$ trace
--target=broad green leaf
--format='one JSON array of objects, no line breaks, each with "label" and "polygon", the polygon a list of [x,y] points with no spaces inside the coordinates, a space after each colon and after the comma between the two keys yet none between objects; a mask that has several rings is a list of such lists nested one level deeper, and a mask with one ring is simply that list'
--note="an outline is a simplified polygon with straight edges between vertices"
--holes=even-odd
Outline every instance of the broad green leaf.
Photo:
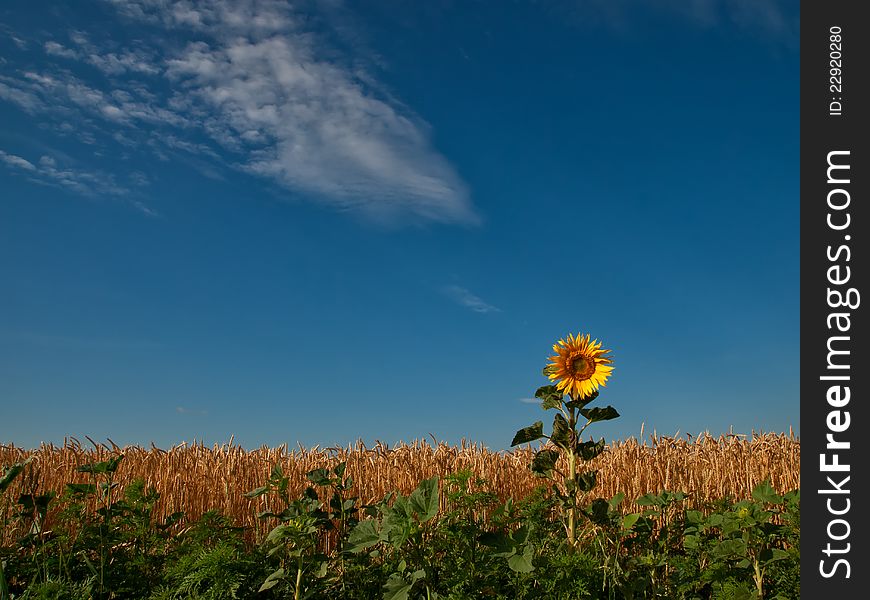
[{"label": "broad green leaf", "polygon": [[523,525],[513,532],[510,537],[517,545],[522,545],[527,541],[530,531],[527,525]]},{"label": "broad green leaf", "polygon": [[618,412],[611,405],[603,408],[599,407],[595,407],[590,409],[581,409],[580,413],[591,422],[596,422],[614,419],[620,416]]},{"label": "broad green leaf", "polygon": [[622,529],[629,532],[641,516],[639,513],[631,513],[624,516],[622,520]]},{"label": "broad green leaf", "polygon": [[250,491],[243,494],[244,498],[245,497],[251,498],[260,496],[265,494],[269,491],[270,487],[268,486],[262,486]]},{"label": "broad green leaf", "polygon": [[745,556],[747,548],[746,543],[743,539],[727,539],[722,541],[714,547],[713,554],[720,557],[741,557]]},{"label": "broad green leaf", "polygon": [[609,512],[609,506],[606,500],[599,498],[593,500],[588,509],[587,514],[592,522],[601,525],[606,524],[610,521]]},{"label": "broad green leaf", "polygon": [[437,476],[426,480],[423,480],[411,494],[409,498],[410,506],[418,514],[421,523],[428,521],[436,515],[439,507],[438,482],[439,480]]},{"label": "broad green leaf", "polygon": [[770,480],[766,479],[758,484],[752,491],[752,496],[755,501],[773,504],[781,504],[783,501],[783,496],[778,495],[771,485]]},{"label": "broad green leaf", "polygon": [[514,554],[514,542],[510,536],[502,532],[485,532],[478,537],[478,542],[483,545],[494,549],[496,555],[502,555],[506,556]]},{"label": "broad green leaf", "polygon": [[559,457],[559,453],[557,450],[549,449],[544,449],[537,452],[530,466],[531,470],[538,475],[548,475],[552,472]]},{"label": "broad green leaf", "polygon": [[687,523],[696,525],[701,523],[704,517],[702,512],[695,510],[686,510],[686,519]]},{"label": "broad green leaf", "polygon": [[571,441],[572,431],[567,421],[561,413],[557,413],[554,418],[552,434],[550,439],[555,444],[561,448],[568,449]]},{"label": "broad green leaf", "polygon": [[576,446],[576,453],[585,461],[589,461],[601,454],[605,448],[605,441],[602,437],[598,442],[590,441],[579,443]]},{"label": "broad green leaf", "polygon": [[258,591],[261,592],[270,589],[279,583],[283,579],[285,578],[286,574],[284,568],[279,568],[268,576],[264,582],[261,586]]},{"label": "broad green leaf", "polygon": [[351,552],[358,553],[369,547],[374,545],[381,541],[381,536],[376,522],[373,518],[358,522],[349,535],[346,549]]},{"label": "broad green leaf", "polygon": [[593,401],[598,397],[599,393],[598,391],[594,391],[593,393],[587,396],[581,398],[571,399],[566,402],[566,406],[570,408],[582,408]]},{"label": "broad green leaf", "polygon": [[789,558],[789,553],[778,548],[769,548],[762,551],[759,556],[759,561],[763,564],[768,564],[768,563]]},{"label": "broad green leaf", "polygon": [[561,406],[564,394],[554,385],[547,385],[539,388],[535,393],[535,397],[541,399],[542,403],[541,404],[542,409],[547,410],[553,408],[557,408]]},{"label": "broad green leaf", "polygon": [[626,495],[622,492],[619,492],[613,496],[608,502],[610,509],[615,511],[623,501]]},{"label": "broad green leaf", "polygon": [[535,569],[532,562],[533,556],[532,546],[526,544],[523,554],[515,554],[508,559],[508,565],[510,569],[516,572],[527,573],[531,572]]},{"label": "broad green leaf", "polygon": [[92,484],[68,483],[66,486],[67,490],[75,494],[79,494],[88,495],[96,493],[96,486]]},{"label": "broad green leaf", "polygon": [[324,468],[319,468],[310,471],[306,474],[306,478],[310,481],[316,485],[323,486],[328,486],[331,482],[329,475],[329,471]]},{"label": "broad green leaf", "polygon": [[78,472],[96,474],[103,474],[112,473],[116,471],[124,455],[120,453],[120,455],[113,457],[106,461],[82,465],[75,470]]},{"label": "broad green leaf", "polygon": [[577,488],[581,491],[586,492],[590,491],[596,486],[596,478],[597,470],[591,470],[575,476]]},{"label": "broad green leaf", "polygon": [[383,600],[408,600],[413,584],[407,582],[399,574],[393,573],[388,579],[384,586]]},{"label": "broad green leaf", "polygon": [[660,496],[652,493],[647,493],[640,497],[636,501],[637,506],[649,506],[660,507],[664,505]]},{"label": "broad green leaf", "polygon": [[537,440],[544,437],[543,430],[543,421],[538,421],[531,425],[519,430],[515,435],[511,443],[511,447]]}]

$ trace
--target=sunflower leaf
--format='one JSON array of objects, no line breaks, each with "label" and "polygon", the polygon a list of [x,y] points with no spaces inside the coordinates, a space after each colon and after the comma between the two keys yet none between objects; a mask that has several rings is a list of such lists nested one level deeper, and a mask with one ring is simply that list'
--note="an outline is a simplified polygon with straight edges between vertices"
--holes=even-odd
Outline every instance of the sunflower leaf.
[{"label": "sunflower leaf", "polygon": [[438,480],[438,476],[422,481],[409,497],[409,503],[412,509],[416,512],[421,523],[428,521],[436,515],[439,507]]},{"label": "sunflower leaf", "polygon": [[591,393],[591,394],[584,397],[569,400],[565,405],[569,408],[581,408],[595,400],[598,397],[599,393],[597,390]]},{"label": "sunflower leaf", "polygon": [[567,421],[561,413],[557,413],[554,418],[552,434],[550,440],[560,448],[567,449],[571,443],[572,431]]},{"label": "sunflower leaf", "polygon": [[596,485],[596,478],[597,470],[591,470],[575,476],[575,484],[580,491],[587,492],[592,490]]},{"label": "sunflower leaf", "polygon": [[563,393],[554,385],[547,385],[539,388],[535,393],[535,397],[542,400],[541,406],[543,410],[560,407],[562,403]]},{"label": "sunflower leaf", "polygon": [[559,457],[559,452],[551,449],[545,449],[537,452],[529,468],[537,475],[542,476],[549,476],[552,472]]},{"label": "sunflower leaf", "polygon": [[520,429],[515,435],[511,443],[511,447],[530,442],[540,439],[544,437],[543,430],[543,421],[537,421],[530,426]]},{"label": "sunflower leaf", "polygon": [[601,438],[598,442],[592,441],[583,442],[576,445],[576,453],[585,461],[589,461],[596,457],[604,450],[605,446],[604,438]]},{"label": "sunflower leaf", "polygon": [[581,409],[580,412],[584,417],[588,419],[590,423],[595,422],[614,419],[620,416],[618,412],[611,405],[604,408],[596,407],[589,409]]}]

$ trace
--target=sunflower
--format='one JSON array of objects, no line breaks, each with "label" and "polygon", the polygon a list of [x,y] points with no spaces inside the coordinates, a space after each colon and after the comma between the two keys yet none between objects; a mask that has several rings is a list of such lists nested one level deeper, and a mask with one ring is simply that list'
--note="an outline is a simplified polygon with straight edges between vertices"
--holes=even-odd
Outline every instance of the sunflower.
[{"label": "sunflower", "polygon": [[587,397],[597,390],[599,386],[605,386],[607,379],[612,371],[611,360],[605,356],[611,350],[601,349],[601,343],[597,340],[590,341],[590,335],[580,335],[574,336],[570,334],[563,340],[559,340],[552,348],[557,354],[549,358],[550,362],[547,366],[549,380],[558,380],[557,389],[576,399]]}]

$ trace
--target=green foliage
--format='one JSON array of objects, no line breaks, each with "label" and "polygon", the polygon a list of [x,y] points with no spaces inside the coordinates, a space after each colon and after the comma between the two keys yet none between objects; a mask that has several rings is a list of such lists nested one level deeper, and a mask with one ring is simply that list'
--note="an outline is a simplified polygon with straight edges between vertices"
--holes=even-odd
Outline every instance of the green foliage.
[{"label": "green foliage", "polygon": [[[542,485],[526,498],[501,501],[485,481],[466,471],[422,481],[409,495],[391,494],[371,506],[360,507],[344,465],[308,472],[308,487],[295,497],[281,467],[273,468],[265,485],[250,495],[274,494],[279,501],[275,509],[260,516],[272,524],[268,535],[254,545],[244,542],[244,530],[214,510],[190,521],[178,512],[165,519],[154,518],[159,495],[139,479],[120,490],[113,480],[117,462],[107,461],[81,471],[91,482],[68,486],[61,497],[30,490],[6,501],[14,510],[5,525],[21,533],[12,547],[0,548],[11,598],[179,600],[284,599],[439,600],[496,599],[654,599],[799,598],[800,491],[780,495],[767,481],[754,488],[751,499],[734,502],[727,499],[700,509],[687,508],[688,494],[666,490],[635,499],[639,512],[625,512],[623,493],[607,500],[598,498],[578,507],[577,542],[567,545],[563,532],[564,487]],[[594,488],[595,471],[583,471],[567,483],[580,495]],[[601,442],[584,446],[594,452]]]}]

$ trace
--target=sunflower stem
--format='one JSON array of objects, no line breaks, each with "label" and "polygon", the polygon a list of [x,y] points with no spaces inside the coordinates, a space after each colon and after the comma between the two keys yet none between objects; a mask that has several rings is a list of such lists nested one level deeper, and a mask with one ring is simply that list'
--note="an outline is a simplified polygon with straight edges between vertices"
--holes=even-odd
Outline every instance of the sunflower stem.
[{"label": "sunflower stem", "polygon": [[[567,450],[568,456],[568,481],[572,482],[572,491],[568,515],[568,540],[570,548],[574,548],[576,537],[575,523],[576,515],[576,490],[573,486],[576,474],[576,459],[574,451],[574,440],[572,440]],[[574,407],[570,407],[570,411],[569,426],[572,432],[576,432],[576,415]]]}]

